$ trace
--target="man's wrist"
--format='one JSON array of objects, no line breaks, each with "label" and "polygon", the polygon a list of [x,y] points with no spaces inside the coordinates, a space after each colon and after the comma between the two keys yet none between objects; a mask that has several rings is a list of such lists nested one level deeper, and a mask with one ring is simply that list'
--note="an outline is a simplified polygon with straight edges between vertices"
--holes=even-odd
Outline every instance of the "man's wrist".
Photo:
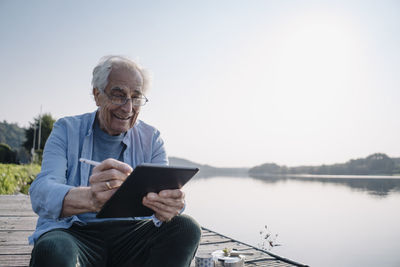
[{"label": "man's wrist", "polygon": [[95,200],[93,196],[93,192],[92,192],[90,187],[83,187],[86,193],[87,201],[88,205],[88,209],[92,212],[98,212],[97,205],[95,204]]},{"label": "man's wrist", "polygon": [[88,212],[92,212],[96,210],[90,187],[72,187],[64,197],[63,204],[61,212],[60,217],[67,217],[78,214]]}]

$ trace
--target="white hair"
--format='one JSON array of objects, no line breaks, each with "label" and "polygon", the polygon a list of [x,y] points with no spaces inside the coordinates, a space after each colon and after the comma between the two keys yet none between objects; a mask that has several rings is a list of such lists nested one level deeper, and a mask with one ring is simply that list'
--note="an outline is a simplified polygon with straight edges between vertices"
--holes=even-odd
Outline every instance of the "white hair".
[{"label": "white hair", "polygon": [[100,92],[104,92],[105,89],[108,83],[108,77],[113,67],[122,66],[127,67],[127,68],[140,73],[143,83],[141,88],[143,92],[147,92],[149,88],[150,84],[150,78],[148,72],[133,61],[128,58],[123,56],[113,55],[109,55],[101,58],[99,62],[96,66],[93,71],[92,84],[93,88],[97,88]]}]

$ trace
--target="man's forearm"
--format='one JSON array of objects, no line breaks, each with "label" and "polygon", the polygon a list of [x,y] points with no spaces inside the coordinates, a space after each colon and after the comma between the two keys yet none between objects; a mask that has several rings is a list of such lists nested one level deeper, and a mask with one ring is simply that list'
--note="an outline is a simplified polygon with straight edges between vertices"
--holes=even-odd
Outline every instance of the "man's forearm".
[{"label": "man's forearm", "polygon": [[63,202],[63,205],[60,217],[67,217],[83,213],[95,211],[92,198],[90,187],[75,187],[70,190],[66,195]]}]

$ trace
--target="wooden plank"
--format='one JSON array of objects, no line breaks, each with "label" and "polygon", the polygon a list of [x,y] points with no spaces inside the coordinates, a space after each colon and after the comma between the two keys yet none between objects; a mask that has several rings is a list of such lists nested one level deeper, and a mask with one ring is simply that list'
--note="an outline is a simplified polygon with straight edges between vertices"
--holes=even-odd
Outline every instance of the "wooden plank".
[{"label": "wooden plank", "polygon": [[245,266],[260,266],[277,267],[290,267],[297,266],[299,265],[295,265],[285,262],[284,262],[280,260],[272,259],[274,260],[265,260],[253,263],[246,263]]},{"label": "wooden plank", "polygon": [[28,243],[28,236],[32,234],[34,232],[32,231],[0,231],[0,246],[7,244],[8,245],[27,245]]},{"label": "wooden plank", "polygon": [[215,235],[217,234],[206,230],[202,230],[202,236],[210,236]]},{"label": "wooden plank", "polygon": [[29,195],[21,194],[18,194],[14,195],[0,195],[0,202],[11,201],[9,202],[21,201],[19,200],[25,201],[30,203],[30,200]]},{"label": "wooden plank", "polygon": [[234,240],[225,237],[214,234],[215,235],[210,235],[202,236],[201,240],[201,244],[214,243],[226,242],[230,242]]},{"label": "wooden plank", "polygon": [[25,195],[0,195],[0,216],[36,216],[36,214],[32,211],[31,204],[29,196]]},{"label": "wooden plank", "polygon": [[6,206],[11,207],[17,207],[21,208],[22,207],[31,208],[31,204],[29,196],[23,195],[0,195],[0,201],[1,205],[0,207]]},{"label": "wooden plank", "polygon": [[29,265],[30,258],[30,254],[27,254],[23,255],[0,255],[0,266],[3,267],[25,267]]},{"label": "wooden plank", "polygon": [[9,213],[16,214],[22,213],[30,216],[37,216],[32,210],[30,207],[22,206],[23,207],[14,206],[8,205],[10,206],[1,206],[0,209],[0,215],[5,216],[7,216]]},{"label": "wooden plank", "polygon": [[0,247],[0,255],[7,255],[26,254],[30,254],[33,248],[33,246],[31,245],[3,245],[1,246]]},{"label": "wooden plank", "polygon": [[245,255],[245,261],[248,262],[254,261],[262,259],[266,259],[270,260],[275,259],[274,257],[270,256],[269,255],[264,253],[260,251],[252,250],[253,251],[248,251],[253,253],[253,255]]},{"label": "wooden plank", "polygon": [[36,227],[37,217],[0,217],[0,231],[9,230],[17,230],[34,231]]},{"label": "wooden plank", "polygon": [[0,217],[33,217],[38,216],[30,210],[26,209],[27,210],[19,209],[1,209],[0,212]]},{"label": "wooden plank", "polygon": [[290,267],[294,266],[294,265],[280,261],[281,260],[264,260],[266,261],[262,261],[253,263],[245,263],[245,266],[248,267],[248,266],[254,267],[258,266],[256,267]]}]

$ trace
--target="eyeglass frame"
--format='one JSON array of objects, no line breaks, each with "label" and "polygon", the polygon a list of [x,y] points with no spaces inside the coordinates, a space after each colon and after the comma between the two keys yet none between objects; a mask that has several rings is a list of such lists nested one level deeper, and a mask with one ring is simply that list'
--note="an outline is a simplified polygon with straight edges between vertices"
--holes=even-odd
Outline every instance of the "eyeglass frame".
[{"label": "eyeglass frame", "polygon": [[[143,94],[142,93],[140,97],[131,97],[131,98],[120,96],[114,96],[110,95],[104,91],[101,92],[104,93],[106,95],[113,105],[123,106],[124,105],[130,100],[131,100],[132,106],[136,106],[136,107],[140,106],[144,106],[147,102],[149,102],[148,98]],[[115,98],[124,98],[124,103],[120,104],[118,103],[114,103],[112,98],[114,97]],[[143,99],[146,101],[142,104],[144,105],[138,105],[133,103],[134,99]]]}]

